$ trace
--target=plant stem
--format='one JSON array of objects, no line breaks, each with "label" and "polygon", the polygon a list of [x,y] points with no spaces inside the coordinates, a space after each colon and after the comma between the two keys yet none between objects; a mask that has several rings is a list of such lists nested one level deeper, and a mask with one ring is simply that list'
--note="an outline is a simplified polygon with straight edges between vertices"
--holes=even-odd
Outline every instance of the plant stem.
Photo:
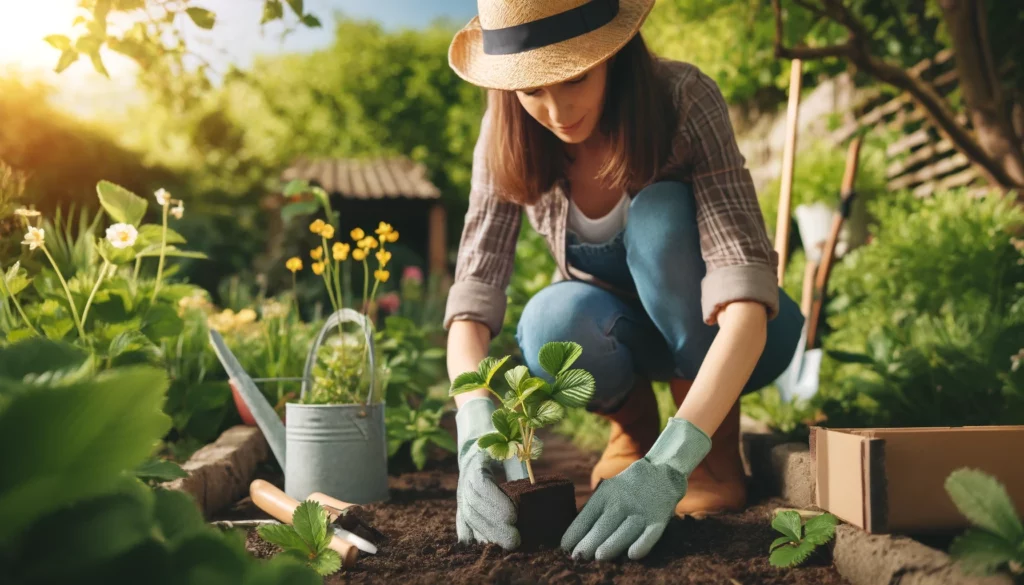
[{"label": "plant stem", "polygon": [[163,270],[165,261],[165,257],[167,234],[168,221],[169,203],[163,205],[162,224],[162,232],[161,249],[159,259],[157,275],[151,300],[151,304],[154,303],[161,283]]},{"label": "plant stem", "polygon": [[536,484],[535,478],[533,473],[531,461],[532,446],[534,429],[527,430],[521,419],[519,422],[521,432],[524,438],[524,458],[531,484]]},{"label": "plant stem", "polygon": [[68,285],[51,254],[44,244],[40,247],[49,260],[57,275],[62,285],[67,296],[72,314],[81,339],[85,341],[86,337],[83,326],[78,314],[76,306]]},{"label": "plant stem", "polygon": [[369,307],[368,302],[368,291],[369,287],[368,280],[369,275],[368,272],[368,264],[365,258],[362,261],[364,273],[363,301],[364,315],[368,314]]},{"label": "plant stem", "polygon": [[137,256],[136,258],[134,271],[133,274],[133,283],[136,287],[137,285],[138,278],[141,267],[142,256]]},{"label": "plant stem", "polygon": [[[0,284],[3,288],[2,292],[6,296],[10,297],[24,322],[37,336],[41,336],[38,330],[32,325],[15,295],[10,293],[8,288],[6,286],[5,277],[0,271]],[[6,300],[4,306],[6,311]]]},{"label": "plant stem", "polygon": [[300,310],[298,302],[297,287],[297,277],[295,272],[292,272],[293,290],[293,303],[295,308],[296,316],[300,316],[299,313]]},{"label": "plant stem", "polygon": [[108,260],[104,259],[104,263],[100,270],[99,275],[83,310],[82,317],[83,325],[86,320],[93,300],[107,272],[110,265]]}]

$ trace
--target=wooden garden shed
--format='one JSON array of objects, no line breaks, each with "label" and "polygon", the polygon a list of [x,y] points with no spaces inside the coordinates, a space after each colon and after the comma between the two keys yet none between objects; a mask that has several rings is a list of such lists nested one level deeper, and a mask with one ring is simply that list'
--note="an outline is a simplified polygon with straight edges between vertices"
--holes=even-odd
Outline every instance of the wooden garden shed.
[{"label": "wooden garden shed", "polygon": [[439,188],[428,179],[426,166],[403,156],[352,159],[340,158],[300,158],[281,174],[282,184],[298,179],[308,181],[330,193],[332,205],[340,214],[339,226],[341,234],[347,235],[354,227],[361,227],[370,234],[380,221],[386,221],[399,231],[401,236],[400,244],[421,259],[427,272],[445,279],[447,275],[446,216]]}]

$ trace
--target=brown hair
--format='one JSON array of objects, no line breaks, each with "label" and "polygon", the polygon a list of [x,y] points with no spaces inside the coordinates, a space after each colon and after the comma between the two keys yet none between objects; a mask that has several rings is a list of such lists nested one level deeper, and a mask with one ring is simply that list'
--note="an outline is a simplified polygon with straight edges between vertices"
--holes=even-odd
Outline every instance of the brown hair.
[{"label": "brown hair", "polygon": [[[605,135],[611,146],[609,155],[598,177],[608,186],[633,192],[651,182],[666,162],[669,155],[676,116],[668,89],[655,74],[653,57],[638,32],[609,62],[605,100],[601,118],[595,130]],[[489,104],[492,130],[486,148],[487,165],[499,191],[506,198],[520,204],[531,204],[563,178],[568,161],[562,141],[538,122],[524,109],[513,91],[489,90]]]}]

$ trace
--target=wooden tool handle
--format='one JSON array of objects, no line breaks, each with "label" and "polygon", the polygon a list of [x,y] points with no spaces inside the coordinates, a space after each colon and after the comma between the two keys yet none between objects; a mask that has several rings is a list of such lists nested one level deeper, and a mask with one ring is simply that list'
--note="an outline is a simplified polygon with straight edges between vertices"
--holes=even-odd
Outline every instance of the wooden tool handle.
[{"label": "wooden tool handle", "polygon": [[320,492],[315,492],[308,497],[308,499],[319,503],[328,509],[328,513],[332,515],[332,520],[335,520],[339,513],[351,507],[359,508],[359,505],[344,502]]},{"label": "wooden tool handle", "polygon": [[[250,485],[250,496],[254,504],[280,522],[291,525],[294,512],[300,503],[272,484],[263,480],[254,480]],[[358,548],[338,536],[334,535],[328,547],[340,554],[344,568],[354,564],[358,556]]]},{"label": "wooden tool handle", "polygon": [[791,198],[796,150],[801,86],[802,82],[802,60],[794,59],[791,63],[791,71],[786,126],[786,132],[780,182],[780,196],[777,214],[777,220],[775,240],[775,249],[779,258],[777,273],[778,286],[783,286],[785,270],[788,262],[788,252],[791,215]]}]

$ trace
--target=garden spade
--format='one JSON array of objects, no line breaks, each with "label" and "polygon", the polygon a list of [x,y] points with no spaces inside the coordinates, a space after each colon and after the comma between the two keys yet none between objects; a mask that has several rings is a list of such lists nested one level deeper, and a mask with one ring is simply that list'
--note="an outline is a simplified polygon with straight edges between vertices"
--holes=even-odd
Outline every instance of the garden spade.
[{"label": "garden spade", "polygon": [[333,524],[350,532],[364,531],[370,535],[370,540],[376,544],[386,539],[385,535],[374,527],[363,517],[361,505],[344,502],[320,492],[316,492],[310,495],[307,499],[318,503],[325,508],[331,518]]},{"label": "garden spade", "polygon": [[[809,399],[818,392],[820,367],[824,352],[819,348],[815,348],[817,326],[820,320],[826,290],[843,224],[849,216],[855,194],[854,187],[862,138],[857,135],[850,144],[841,189],[839,210],[831,213],[831,226],[825,239],[814,235],[814,229],[803,229],[804,224],[814,222],[816,209],[809,207],[805,209],[801,224],[801,235],[807,259],[801,307],[806,315],[802,334],[792,361],[776,382],[782,400],[788,402],[796,398]],[[779,214],[784,213],[780,206]]]}]

